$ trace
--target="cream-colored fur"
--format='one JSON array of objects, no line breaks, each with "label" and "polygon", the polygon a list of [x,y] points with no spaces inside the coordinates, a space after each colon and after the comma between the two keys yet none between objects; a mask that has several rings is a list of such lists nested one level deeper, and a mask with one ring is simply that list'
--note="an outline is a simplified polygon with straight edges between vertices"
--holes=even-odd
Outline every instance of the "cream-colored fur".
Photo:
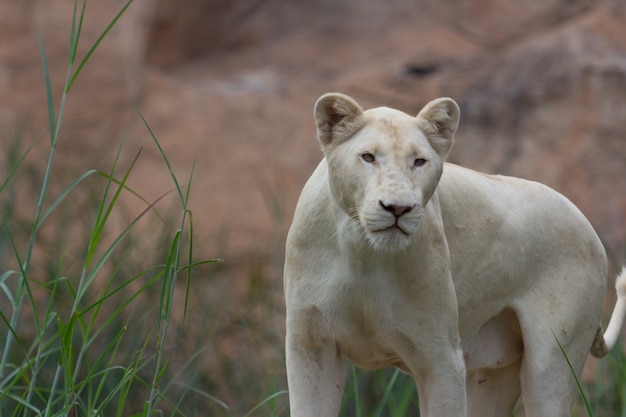
[{"label": "cream-colored fur", "polygon": [[338,414],[344,383],[344,358],[368,370],[392,365],[414,376],[418,389],[421,413],[423,417],[508,417],[519,398],[523,402],[526,417],[568,417],[577,392],[574,378],[556,340],[563,346],[575,371],[580,372],[589,350],[600,357],[612,347],[620,329],[626,304],[626,273],[621,273],[618,305],[604,338],[599,328],[608,265],[603,247],[588,221],[570,201],[544,185],[511,177],[487,175],[444,162],[459,122],[459,108],[448,97],[432,101],[415,117],[386,107],[364,111],[352,98],[335,93],[322,96],[314,108],[319,137],[325,156],[302,191],[287,242],[284,280],[287,318],[286,357],[292,417],[333,417]]}]

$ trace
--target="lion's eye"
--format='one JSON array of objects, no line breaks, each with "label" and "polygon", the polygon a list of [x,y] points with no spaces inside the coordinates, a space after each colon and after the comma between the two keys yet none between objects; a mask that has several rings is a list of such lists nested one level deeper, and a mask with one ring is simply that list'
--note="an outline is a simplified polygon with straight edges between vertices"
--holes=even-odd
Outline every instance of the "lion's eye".
[{"label": "lion's eye", "polygon": [[375,161],[375,157],[373,154],[369,153],[365,153],[361,155],[361,158],[366,162],[371,163]]},{"label": "lion's eye", "polygon": [[416,167],[420,167],[424,165],[427,161],[425,159],[421,158],[416,158],[414,161],[414,166]]}]

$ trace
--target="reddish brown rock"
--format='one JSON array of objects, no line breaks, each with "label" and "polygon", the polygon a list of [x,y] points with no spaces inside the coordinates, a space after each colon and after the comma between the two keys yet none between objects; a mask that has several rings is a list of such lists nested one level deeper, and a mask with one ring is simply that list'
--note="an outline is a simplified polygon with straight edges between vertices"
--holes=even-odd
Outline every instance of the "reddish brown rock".
[{"label": "reddish brown rock", "polygon": [[[626,28],[622,23],[625,12],[621,1],[550,1],[528,4],[504,0],[460,2],[365,1],[329,2],[323,0],[290,2],[198,0],[189,3],[161,0],[157,3],[135,3],[95,54],[71,92],[61,148],[69,165],[85,163],[85,154],[98,154],[106,137],[115,136],[133,111],[128,98],[142,99],[139,105],[179,172],[187,172],[193,158],[198,158],[192,203],[199,205],[195,215],[207,254],[240,259],[268,247],[265,237],[284,233],[301,185],[321,156],[315,138],[310,109],[318,95],[334,89],[351,94],[366,106],[390,105],[413,113],[434,96],[449,95],[459,102],[464,113],[452,160],[488,172],[517,175],[545,182],[567,195],[586,213],[617,257],[623,255],[626,238],[626,125],[620,122],[625,117]],[[36,40],[31,22],[36,21],[44,38],[56,99],[65,76],[67,42],[73,1],[59,2],[52,11],[48,2],[32,1],[19,10],[11,8],[9,0],[0,0],[0,10],[12,10],[0,30],[12,32],[0,40],[0,108],[4,125],[26,116],[45,126],[45,96]],[[81,53],[85,52],[123,2],[88,3]],[[148,151],[139,170],[147,176],[133,179],[149,195],[159,195],[161,184],[151,180],[162,165],[158,155]],[[131,124],[135,142],[151,146],[142,124]],[[230,236],[227,247],[210,243],[225,232]],[[152,66],[170,68],[165,72]]]}]

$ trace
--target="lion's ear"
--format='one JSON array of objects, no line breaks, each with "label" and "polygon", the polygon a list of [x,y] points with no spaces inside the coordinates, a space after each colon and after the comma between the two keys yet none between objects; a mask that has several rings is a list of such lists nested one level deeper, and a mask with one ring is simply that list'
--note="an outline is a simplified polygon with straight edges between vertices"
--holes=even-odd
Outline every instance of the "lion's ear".
[{"label": "lion's ear", "polygon": [[445,157],[453,144],[454,136],[459,124],[460,115],[460,111],[456,102],[449,98],[438,98],[428,103],[419,113],[417,117],[420,121],[420,126],[432,145],[439,154]]},{"label": "lion's ear", "polygon": [[314,117],[317,127],[317,132],[318,138],[322,145],[325,146],[333,142],[338,143],[350,137],[363,127],[364,122],[361,118],[363,111],[359,104],[349,96],[338,93],[328,93],[321,96],[316,102],[314,112]]}]

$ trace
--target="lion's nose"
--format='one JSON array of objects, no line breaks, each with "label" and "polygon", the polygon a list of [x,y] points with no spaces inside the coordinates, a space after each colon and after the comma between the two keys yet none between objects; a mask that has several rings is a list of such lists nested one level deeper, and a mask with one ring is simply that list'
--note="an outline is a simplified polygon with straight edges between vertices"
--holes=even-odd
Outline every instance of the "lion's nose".
[{"label": "lion's nose", "polygon": [[392,204],[387,205],[381,201],[379,201],[379,202],[383,209],[392,213],[397,218],[407,213],[412,210],[413,206],[409,206]]}]

